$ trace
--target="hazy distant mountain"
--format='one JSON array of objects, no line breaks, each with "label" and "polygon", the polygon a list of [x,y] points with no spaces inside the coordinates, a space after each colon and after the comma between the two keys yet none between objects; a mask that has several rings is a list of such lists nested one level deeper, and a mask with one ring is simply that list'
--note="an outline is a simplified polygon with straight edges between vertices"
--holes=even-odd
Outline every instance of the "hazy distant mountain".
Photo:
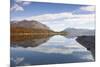
[{"label": "hazy distant mountain", "polygon": [[66,29],[62,32],[67,32],[69,34],[67,35],[66,36],[66,37],[70,37],[83,36],[90,36],[95,35],[95,30],[83,29],[76,29],[72,28],[68,28]]}]

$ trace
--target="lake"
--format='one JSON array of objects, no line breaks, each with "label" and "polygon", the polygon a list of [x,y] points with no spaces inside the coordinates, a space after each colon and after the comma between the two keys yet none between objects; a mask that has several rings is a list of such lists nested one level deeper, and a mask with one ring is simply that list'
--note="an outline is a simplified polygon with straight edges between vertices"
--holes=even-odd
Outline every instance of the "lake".
[{"label": "lake", "polygon": [[56,35],[52,36],[32,36],[34,37],[30,36],[24,36],[20,37],[22,36],[11,37],[16,39],[12,39],[11,42],[11,65],[12,67],[16,66],[20,66],[35,65],[51,64],[66,63],[82,62],[87,62],[94,61],[93,57],[90,51],[89,51],[84,47],[76,41],[76,38],[78,37],[70,37],[72,38],[68,37],[68,38],[61,35]]}]

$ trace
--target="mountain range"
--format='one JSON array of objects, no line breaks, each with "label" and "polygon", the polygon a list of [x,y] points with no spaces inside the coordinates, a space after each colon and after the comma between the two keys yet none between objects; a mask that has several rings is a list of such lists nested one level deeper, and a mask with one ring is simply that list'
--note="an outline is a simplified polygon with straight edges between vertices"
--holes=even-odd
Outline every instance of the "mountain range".
[{"label": "mountain range", "polygon": [[[60,32],[55,32],[53,31],[47,26],[46,25],[34,20],[29,20],[31,21],[27,20],[24,20],[20,21],[11,21],[10,27],[11,25],[10,30],[11,28],[11,34],[23,34],[21,35],[29,33],[27,34],[33,34],[31,35],[36,34],[46,34],[51,33],[49,34],[53,33],[51,34],[58,34],[56,35],[60,34],[63,35],[67,37],[72,37],[81,36],[85,35],[83,36],[90,36],[95,35],[95,30],[85,29],[81,29],[71,28],[67,28],[64,30]],[[67,36],[66,34],[67,32]]]},{"label": "mountain range", "polygon": [[67,28],[63,31],[61,32],[65,32],[69,33],[65,36],[67,37],[71,37],[84,36],[94,36],[95,34],[95,30],[85,29],[81,29],[71,28]]}]

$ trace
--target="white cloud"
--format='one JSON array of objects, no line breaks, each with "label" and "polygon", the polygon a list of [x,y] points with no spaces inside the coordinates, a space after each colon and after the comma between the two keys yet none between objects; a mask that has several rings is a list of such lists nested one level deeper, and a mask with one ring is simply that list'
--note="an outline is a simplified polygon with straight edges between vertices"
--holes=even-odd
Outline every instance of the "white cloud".
[{"label": "white cloud", "polygon": [[40,21],[48,21],[59,20],[60,19],[72,17],[72,13],[64,12],[65,13],[52,14],[46,14],[35,16],[33,16],[25,19],[29,20],[33,20],[34,19]]},{"label": "white cloud", "polygon": [[[34,16],[28,17],[23,19],[32,20],[36,20],[44,24],[45,24],[53,30],[56,31],[61,31],[65,29],[66,28],[70,28],[68,27],[75,28],[80,28],[91,29],[95,29],[95,14],[82,14],[78,13],[80,14],[75,14],[72,12],[63,12],[59,13],[53,13],[55,14],[51,13],[53,14],[48,13],[50,14],[45,14]],[[77,10],[83,11],[82,10],[90,11],[94,11],[94,6],[86,6],[88,7],[84,6],[86,7],[81,7]],[[19,10],[23,10],[21,7],[16,9],[18,11]],[[26,4],[28,4],[27,2]]]},{"label": "white cloud", "polygon": [[67,12],[63,12],[65,13],[50,14],[46,14],[35,16],[33,16],[25,19],[30,20],[36,20],[42,23],[47,25],[48,26],[53,30],[56,31],[60,31],[64,30],[64,29],[69,27],[76,28],[81,28],[90,29],[94,29],[95,27],[95,14],[74,14]]},{"label": "white cloud", "polygon": [[17,5],[18,4],[22,4],[20,5],[25,6],[31,4],[31,2],[22,0],[16,0]]},{"label": "white cloud", "polygon": [[31,4],[31,2],[20,0],[15,0],[15,4],[11,7],[11,11],[24,11],[24,10],[23,6],[27,6],[27,5]]},{"label": "white cloud", "polygon": [[15,5],[11,7],[11,11],[24,11],[23,7],[22,7],[17,4],[13,4]]},{"label": "white cloud", "polygon": [[23,2],[23,6],[24,4],[25,6],[31,4],[31,2]]},{"label": "white cloud", "polygon": [[88,6],[87,7],[83,7],[79,8],[82,10],[89,11],[95,11],[95,6]]},{"label": "white cloud", "polygon": [[18,3],[22,2],[22,0],[14,0]]}]

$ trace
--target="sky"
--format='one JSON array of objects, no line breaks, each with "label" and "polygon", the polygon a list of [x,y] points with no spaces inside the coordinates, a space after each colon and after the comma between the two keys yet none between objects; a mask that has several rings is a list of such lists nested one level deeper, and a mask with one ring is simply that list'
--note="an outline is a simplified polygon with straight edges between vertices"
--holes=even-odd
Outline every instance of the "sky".
[{"label": "sky", "polygon": [[67,4],[51,3],[46,3],[36,2],[32,2],[17,0],[11,0],[11,5],[10,9],[11,15],[11,20],[35,20],[40,22],[46,25],[51,29],[55,31],[61,31],[67,28],[72,28],[87,29],[95,29],[95,6],[93,5],[82,5],[76,4],[78,5],[74,4]]}]

